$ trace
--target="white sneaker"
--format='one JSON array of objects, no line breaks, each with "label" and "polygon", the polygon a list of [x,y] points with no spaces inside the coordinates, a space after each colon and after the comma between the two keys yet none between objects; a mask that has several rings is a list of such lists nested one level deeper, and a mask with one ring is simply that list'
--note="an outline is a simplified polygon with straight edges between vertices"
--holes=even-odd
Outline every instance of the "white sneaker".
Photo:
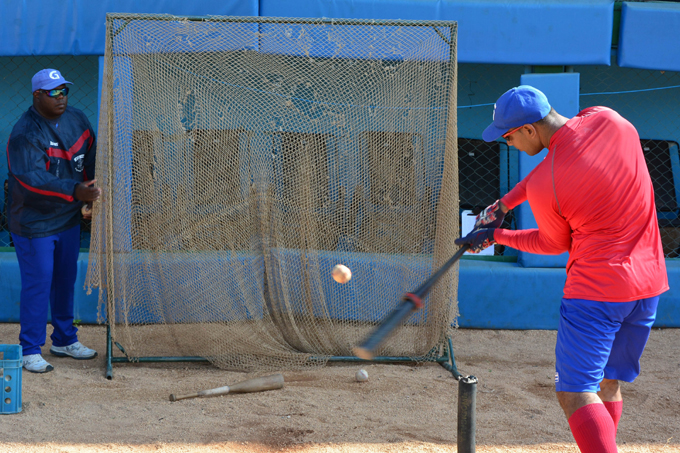
[{"label": "white sneaker", "polygon": [[61,357],[71,357],[78,360],[83,360],[92,359],[96,357],[98,353],[96,351],[86,347],[78,341],[68,346],[60,347],[55,346],[51,346],[50,353],[56,356]]},{"label": "white sneaker", "polygon": [[53,366],[43,359],[42,354],[30,354],[22,357],[22,364],[24,368],[28,371],[35,373],[44,373],[54,370]]}]

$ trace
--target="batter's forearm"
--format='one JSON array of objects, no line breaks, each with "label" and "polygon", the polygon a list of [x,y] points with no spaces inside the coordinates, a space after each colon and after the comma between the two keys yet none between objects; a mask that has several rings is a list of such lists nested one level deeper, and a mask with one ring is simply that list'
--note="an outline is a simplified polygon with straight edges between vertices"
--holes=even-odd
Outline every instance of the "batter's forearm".
[{"label": "batter's forearm", "polygon": [[569,242],[559,243],[555,242],[547,238],[540,233],[538,229],[522,230],[518,230],[496,229],[494,236],[496,243],[514,248],[529,253],[551,255],[557,255],[569,251]]},{"label": "batter's forearm", "polygon": [[499,201],[499,207],[503,213],[507,214],[507,213],[510,209],[501,201]]}]

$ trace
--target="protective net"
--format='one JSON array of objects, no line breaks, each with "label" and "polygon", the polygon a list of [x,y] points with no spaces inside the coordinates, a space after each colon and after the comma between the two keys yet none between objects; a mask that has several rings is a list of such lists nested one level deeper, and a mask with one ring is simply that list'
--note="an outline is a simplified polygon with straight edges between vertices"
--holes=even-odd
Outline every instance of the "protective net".
[{"label": "protective net", "polygon": [[[323,364],[332,356],[345,356],[400,301],[402,294],[415,288],[454,253],[458,227],[458,184],[456,136],[456,24],[452,22],[340,20],[109,14],[107,18],[107,38],[98,142],[97,179],[105,195],[95,206],[86,286],[97,289],[114,339],[130,358],[153,356],[202,356],[222,368],[249,370],[290,369]],[[426,360],[439,355],[457,314],[457,266],[442,279],[419,311],[387,343],[378,354]],[[340,262],[354,273],[349,283],[340,285],[331,279],[331,268]]]}]

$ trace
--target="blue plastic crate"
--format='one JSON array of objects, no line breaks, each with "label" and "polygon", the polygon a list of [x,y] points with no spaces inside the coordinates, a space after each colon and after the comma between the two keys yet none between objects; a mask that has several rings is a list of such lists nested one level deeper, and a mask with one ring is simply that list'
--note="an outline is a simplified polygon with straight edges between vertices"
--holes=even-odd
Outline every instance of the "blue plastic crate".
[{"label": "blue plastic crate", "polygon": [[22,412],[22,349],[20,345],[0,345],[0,381],[1,385],[0,392],[0,414],[10,414]]}]

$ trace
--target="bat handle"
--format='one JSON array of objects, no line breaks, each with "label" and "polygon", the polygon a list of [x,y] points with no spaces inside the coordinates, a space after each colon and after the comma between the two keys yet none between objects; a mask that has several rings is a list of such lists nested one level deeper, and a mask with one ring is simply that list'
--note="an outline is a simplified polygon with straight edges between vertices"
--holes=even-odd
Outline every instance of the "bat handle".
[{"label": "bat handle", "polygon": [[366,360],[371,360],[374,356],[374,352],[377,348],[386,338],[387,334],[393,330],[397,326],[407,317],[413,312],[417,310],[418,307],[414,301],[407,298],[386,318],[378,326],[370,337],[365,340],[361,345],[353,348],[353,352],[356,356]]},{"label": "bat handle", "polygon": [[424,299],[425,297],[441,277],[463,256],[465,252],[469,250],[470,246],[469,244],[464,244],[460,249],[425,282],[412,293],[408,293],[405,297],[415,297],[419,299]]},{"label": "bat handle", "polygon": [[170,395],[169,400],[174,402],[183,399],[198,397],[200,395],[197,393],[193,393],[189,394],[179,395],[172,394]]}]

